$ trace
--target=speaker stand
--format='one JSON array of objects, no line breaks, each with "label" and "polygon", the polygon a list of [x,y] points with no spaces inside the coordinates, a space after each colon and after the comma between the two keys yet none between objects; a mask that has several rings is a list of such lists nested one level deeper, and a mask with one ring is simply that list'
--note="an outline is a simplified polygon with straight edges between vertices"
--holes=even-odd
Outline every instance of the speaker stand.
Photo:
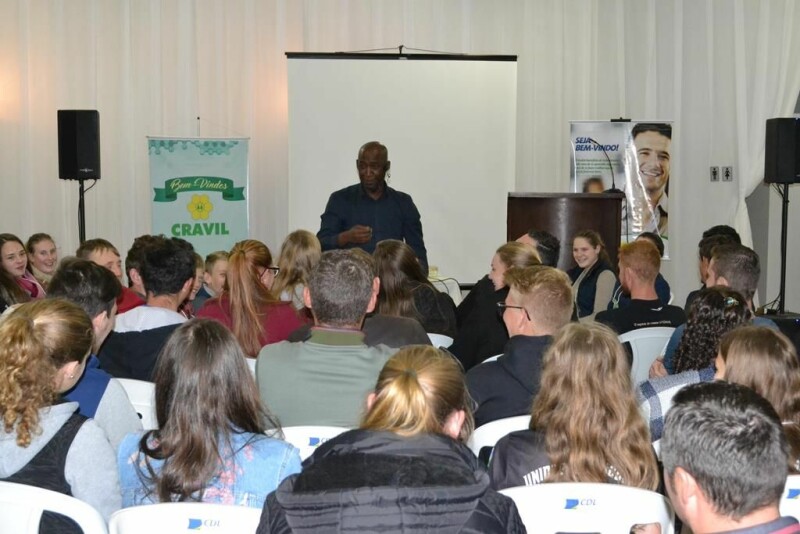
[{"label": "speaker stand", "polygon": [[79,240],[81,244],[85,242],[85,197],[84,180],[79,178],[79,198],[78,213],[79,235]]},{"label": "speaker stand", "polygon": [[785,311],[785,292],[786,276],[787,250],[788,224],[789,183],[783,183],[781,194],[782,199],[781,244],[781,259],[780,282],[779,290],[778,313],[783,315]]}]

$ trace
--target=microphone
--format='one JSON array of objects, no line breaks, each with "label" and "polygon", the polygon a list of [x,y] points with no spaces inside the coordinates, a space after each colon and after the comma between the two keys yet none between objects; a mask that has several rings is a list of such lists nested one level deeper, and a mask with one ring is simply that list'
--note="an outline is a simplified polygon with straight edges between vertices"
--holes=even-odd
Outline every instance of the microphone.
[{"label": "microphone", "polygon": [[604,155],[607,160],[611,174],[612,182],[612,187],[604,192],[606,193],[617,193],[622,194],[623,192],[616,188],[615,180],[615,176],[614,169],[607,152],[603,145],[591,137],[586,138],[594,144],[599,147],[602,151]]}]

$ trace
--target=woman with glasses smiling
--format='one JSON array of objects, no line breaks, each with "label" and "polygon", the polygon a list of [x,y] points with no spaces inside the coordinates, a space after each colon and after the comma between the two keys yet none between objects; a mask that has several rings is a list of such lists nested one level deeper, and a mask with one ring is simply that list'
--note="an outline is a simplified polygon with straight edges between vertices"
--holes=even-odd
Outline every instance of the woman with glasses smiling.
[{"label": "woman with glasses smiling", "polygon": [[272,256],[267,246],[256,240],[245,240],[235,244],[229,255],[226,290],[218,297],[208,300],[198,312],[197,316],[215,319],[227,326],[234,334],[246,355],[255,358],[262,346],[287,339],[290,333],[302,325],[303,321],[298,315],[290,302],[281,302],[270,291],[279,268],[272,265]]}]

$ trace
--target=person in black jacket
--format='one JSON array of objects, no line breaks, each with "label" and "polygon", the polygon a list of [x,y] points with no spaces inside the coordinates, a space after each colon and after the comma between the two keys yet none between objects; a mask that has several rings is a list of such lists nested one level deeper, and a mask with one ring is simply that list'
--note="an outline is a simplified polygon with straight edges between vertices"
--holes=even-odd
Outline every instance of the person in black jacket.
[{"label": "person in black jacket", "polygon": [[531,244],[516,242],[508,242],[498,248],[491,262],[489,277],[493,286],[487,290],[481,290],[481,295],[470,304],[471,309],[468,316],[462,322],[453,343],[448,350],[458,358],[466,371],[488,358],[502,353],[508,338],[506,328],[498,312],[497,304],[505,301],[509,289],[504,280],[504,274],[507,269],[513,267],[526,267],[540,265],[541,261],[537,250]]},{"label": "person in black jacket", "polygon": [[490,489],[487,472],[463,442],[473,427],[463,375],[457,362],[445,352],[430,346],[412,346],[401,350],[388,361],[379,375],[375,391],[367,397],[367,410],[359,429],[349,431],[321,445],[303,465],[303,472],[288,478],[267,498],[257,533],[307,533],[353,531],[376,532],[507,533],[526,532],[512,500]]},{"label": "person in black jacket", "polygon": [[571,285],[566,274],[552,267],[537,266],[521,268],[512,268],[505,272],[505,280],[511,289],[502,305],[503,319],[510,336],[503,355],[493,362],[486,362],[471,369],[466,376],[469,392],[477,406],[474,416],[477,427],[495,420],[529,413],[532,400],[538,392],[543,355],[556,331],[568,323],[573,310]]}]

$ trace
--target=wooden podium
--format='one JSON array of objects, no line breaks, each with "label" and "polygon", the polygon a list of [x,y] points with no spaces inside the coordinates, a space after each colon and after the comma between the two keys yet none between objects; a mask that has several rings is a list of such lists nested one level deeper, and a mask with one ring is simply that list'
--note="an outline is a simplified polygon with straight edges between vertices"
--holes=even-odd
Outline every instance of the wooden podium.
[{"label": "wooden podium", "polygon": [[572,251],[572,236],[582,230],[596,230],[603,239],[613,267],[617,267],[617,254],[621,238],[621,216],[623,193],[605,193],[600,194],[584,193],[509,193],[507,203],[507,241],[513,241],[531,229],[543,230],[552,234],[560,240],[561,246],[558,267],[567,270],[575,266]]}]

